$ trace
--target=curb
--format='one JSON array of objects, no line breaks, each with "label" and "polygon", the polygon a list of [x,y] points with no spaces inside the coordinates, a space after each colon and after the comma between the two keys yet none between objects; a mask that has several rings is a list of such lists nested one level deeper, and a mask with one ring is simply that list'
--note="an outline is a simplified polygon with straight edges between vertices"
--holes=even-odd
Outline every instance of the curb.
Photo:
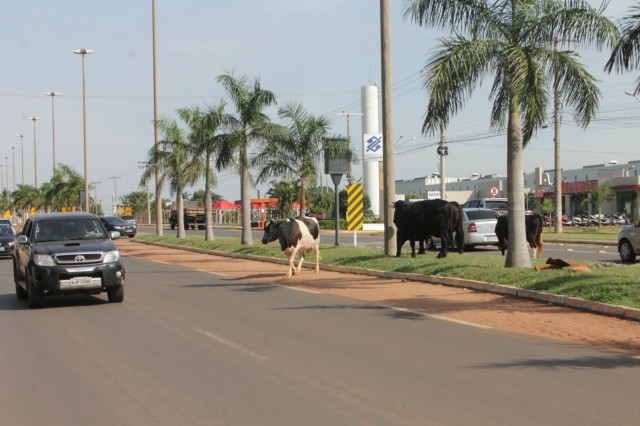
[{"label": "curb", "polygon": [[[538,291],[523,289],[516,287],[485,282],[446,277],[441,277],[407,273],[381,271],[369,269],[320,264],[320,269],[328,271],[355,274],[368,276],[403,280],[461,288],[502,295],[512,296],[603,315],[614,316],[629,320],[640,321],[640,309],[610,304],[572,297],[552,294]],[[203,254],[214,255],[224,257],[288,265],[287,260],[248,254],[231,253],[162,243],[138,240],[131,240],[131,242],[182,250]],[[312,265],[307,264],[302,266],[309,269]]]}]

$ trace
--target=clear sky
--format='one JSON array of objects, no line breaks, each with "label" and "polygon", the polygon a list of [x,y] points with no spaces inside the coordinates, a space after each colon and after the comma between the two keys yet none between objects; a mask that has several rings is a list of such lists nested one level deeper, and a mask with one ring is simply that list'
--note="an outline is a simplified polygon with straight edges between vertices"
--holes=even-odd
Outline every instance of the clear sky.
[{"label": "clear sky", "polygon": [[[83,175],[82,72],[81,57],[71,51],[80,48],[97,50],[86,58],[88,165],[90,182],[97,182],[97,198],[108,212],[114,188],[119,196],[139,189],[140,164],[153,144],[153,97],[151,0],[80,1],[23,0],[5,4],[0,32],[0,161],[4,166],[3,185],[13,184],[13,158],[15,154],[16,183],[21,183],[21,150],[19,134],[23,133],[24,183],[34,184],[34,131],[29,116],[36,116],[37,173],[39,184],[52,178],[52,104],[45,92],[55,91],[63,93],[55,98],[56,162],[67,164]],[[156,0],[160,110],[162,116],[175,117],[176,108],[212,105],[225,95],[215,77],[227,71],[260,79],[262,86],[276,94],[280,102],[299,101],[314,115],[324,115],[332,120],[332,134],[346,136],[346,119],[335,112],[360,112],[360,87],[380,80],[379,1],[367,0],[247,0],[221,1],[199,0]],[[418,27],[400,17],[400,0],[391,0],[392,16],[391,31],[396,152],[396,179],[412,179],[438,172],[437,137],[420,135],[427,100],[419,73],[438,38],[446,35]],[[563,169],[614,161],[640,160],[640,100],[624,94],[632,86],[638,73],[608,75],[601,72],[610,52],[577,52],[590,71],[599,79],[602,97],[599,115],[586,131],[576,126],[569,111],[564,113],[561,135]],[[474,174],[506,174],[506,136],[489,132],[488,76],[447,130],[446,138],[450,144],[447,171],[448,176],[465,177]],[[535,167],[554,168],[553,128],[540,131],[525,150],[525,172],[532,172]],[[240,199],[239,177],[229,170],[218,172],[218,186],[213,190],[231,200]],[[633,2],[629,0],[611,0],[606,15],[613,18],[621,18]],[[351,117],[351,138],[360,145],[361,118]],[[253,190],[253,196],[266,194],[267,185]],[[361,165],[355,166],[354,175],[361,176]],[[269,110],[274,121],[278,121],[275,108]],[[204,188],[202,182],[187,192]]]}]

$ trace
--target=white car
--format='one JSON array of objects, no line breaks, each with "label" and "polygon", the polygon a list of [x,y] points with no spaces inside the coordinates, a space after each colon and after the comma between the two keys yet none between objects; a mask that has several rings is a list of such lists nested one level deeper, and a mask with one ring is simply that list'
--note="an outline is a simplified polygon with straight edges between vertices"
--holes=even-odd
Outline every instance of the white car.
[{"label": "white car", "polygon": [[625,227],[619,232],[618,239],[618,250],[620,257],[623,262],[633,262],[640,251],[640,222],[638,222],[633,225]]},{"label": "white car", "polygon": [[498,241],[495,230],[499,214],[496,210],[487,208],[463,208],[463,225],[465,249],[469,249],[481,245],[497,245]]}]

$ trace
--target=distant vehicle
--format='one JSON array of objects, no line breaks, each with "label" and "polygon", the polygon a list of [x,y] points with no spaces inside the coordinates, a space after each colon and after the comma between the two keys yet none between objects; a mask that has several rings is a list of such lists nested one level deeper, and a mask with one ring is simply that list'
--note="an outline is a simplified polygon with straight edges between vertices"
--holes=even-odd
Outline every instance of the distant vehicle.
[{"label": "distant vehicle", "polygon": [[125,270],[123,260],[112,239],[121,236],[118,232],[108,233],[96,215],[85,212],[51,213],[32,215],[25,223],[23,230],[17,237],[14,251],[13,272],[17,299],[27,300],[30,308],[41,307],[45,295],[94,294],[107,293],[109,302],[120,303],[124,298],[124,288]]},{"label": "distant vehicle", "polygon": [[0,222],[0,257],[12,257],[14,249],[16,235],[15,230],[12,225]]},{"label": "distant vehicle", "polygon": [[496,210],[484,208],[463,208],[463,224],[465,249],[471,248],[482,245],[498,245],[498,239],[495,232],[495,228],[497,223],[499,214]]},{"label": "distant vehicle", "polygon": [[633,225],[625,227],[619,232],[618,239],[618,250],[620,257],[623,262],[633,262],[640,251],[640,222],[638,222]]},{"label": "distant vehicle", "polygon": [[486,208],[496,210],[500,215],[507,214],[508,210],[508,198],[483,198],[481,199],[476,199],[470,200],[461,205],[462,208]]},{"label": "distant vehicle", "polygon": [[125,221],[119,217],[113,216],[100,216],[99,218],[102,222],[105,227],[109,232],[114,231],[120,232],[121,236],[126,236],[132,238],[136,235],[137,231],[137,226]]},{"label": "distant vehicle", "polygon": [[136,225],[136,219],[134,215],[121,215],[120,218],[127,222],[132,223],[130,224]]}]

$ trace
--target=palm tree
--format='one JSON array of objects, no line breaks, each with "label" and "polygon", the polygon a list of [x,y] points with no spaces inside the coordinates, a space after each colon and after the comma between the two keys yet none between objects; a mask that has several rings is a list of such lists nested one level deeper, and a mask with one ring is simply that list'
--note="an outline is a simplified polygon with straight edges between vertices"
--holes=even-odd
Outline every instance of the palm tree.
[{"label": "palm tree", "polygon": [[288,217],[293,216],[293,203],[298,200],[298,196],[300,189],[300,183],[289,178],[279,181],[271,181],[270,185],[271,185],[267,193],[267,197],[278,198],[278,211]]},{"label": "palm tree", "polygon": [[178,219],[177,238],[186,238],[186,233],[184,229],[184,214],[183,191],[186,186],[194,184],[202,172],[203,162],[190,156],[192,149],[188,144],[183,131],[174,120],[165,118],[158,121],[162,139],[159,143],[159,149],[151,148],[148,153],[148,166],[144,171],[140,182],[141,186],[149,176],[155,175],[156,166],[160,169],[160,185],[169,184],[171,193],[176,195],[176,206]]},{"label": "palm tree", "polygon": [[205,236],[206,241],[214,241],[212,218],[212,212],[211,185],[216,183],[216,178],[210,167],[211,160],[220,144],[220,137],[218,133],[221,127],[229,121],[229,117],[225,112],[225,102],[219,102],[216,106],[210,107],[205,111],[201,111],[198,107],[189,109],[187,108],[179,109],[177,113],[190,129],[189,142],[195,156],[202,157],[204,166],[205,190],[204,207],[205,205],[205,225],[206,229]]},{"label": "palm tree", "polygon": [[11,199],[12,199],[10,208],[25,212],[29,212],[32,207],[39,208],[43,202],[43,198],[39,190],[35,187],[31,185],[27,185],[17,184],[17,189],[11,193]]},{"label": "palm tree", "polygon": [[[640,66],[640,2],[636,2],[636,4],[632,5],[629,10],[629,15],[623,18],[621,25],[620,36],[614,48],[610,57],[605,66],[605,70],[610,73],[615,66],[617,72],[627,71],[633,69],[638,69]],[[633,95],[640,95],[640,76],[636,80]]]},{"label": "palm tree", "polygon": [[264,112],[264,109],[276,103],[276,97],[272,92],[262,88],[257,78],[251,86],[246,77],[237,78],[230,72],[217,77],[217,81],[222,84],[235,108],[237,115],[230,117],[228,132],[222,135],[220,139],[220,148],[216,161],[216,168],[220,170],[231,166],[237,168],[240,175],[241,185],[241,218],[242,228],[241,245],[253,245],[251,229],[250,174],[249,148],[253,144],[266,142],[274,130],[274,126]]},{"label": "palm tree", "polygon": [[455,35],[442,39],[425,67],[424,86],[430,97],[422,132],[432,134],[447,126],[450,118],[463,106],[468,96],[482,81],[484,75],[490,73],[494,76],[490,96],[492,100],[491,128],[507,128],[507,154],[509,235],[511,239],[505,267],[530,267],[531,263],[526,245],[524,208],[523,149],[544,122],[550,100],[547,75],[557,76],[559,83],[559,94],[564,105],[574,108],[574,119],[585,128],[594,116],[598,106],[600,94],[593,77],[570,53],[554,50],[554,42],[564,40],[576,40],[579,45],[598,48],[615,40],[617,32],[615,25],[602,15],[604,8],[595,9],[583,0],[513,0],[494,2],[483,0],[404,0],[403,15],[420,25],[452,30]]},{"label": "palm tree", "polygon": [[356,154],[350,150],[348,140],[344,138],[328,137],[329,120],[322,116],[316,117],[309,114],[300,103],[290,103],[279,109],[279,117],[285,120],[287,127],[287,131],[277,132],[254,159],[255,164],[262,167],[257,179],[258,183],[269,177],[284,176],[294,177],[300,181],[300,193],[301,215],[304,216],[306,211],[306,185],[315,185],[316,179],[320,172],[318,164],[325,151],[331,146],[336,156],[345,157],[350,163]]},{"label": "palm tree", "polygon": [[45,183],[41,187],[41,192],[44,199],[44,207],[54,211],[61,211],[63,207],[80,206],[79,191],[84,188],[84,180],[77,171],[66,165],[61,163],[56,169],[50,181]]}]

